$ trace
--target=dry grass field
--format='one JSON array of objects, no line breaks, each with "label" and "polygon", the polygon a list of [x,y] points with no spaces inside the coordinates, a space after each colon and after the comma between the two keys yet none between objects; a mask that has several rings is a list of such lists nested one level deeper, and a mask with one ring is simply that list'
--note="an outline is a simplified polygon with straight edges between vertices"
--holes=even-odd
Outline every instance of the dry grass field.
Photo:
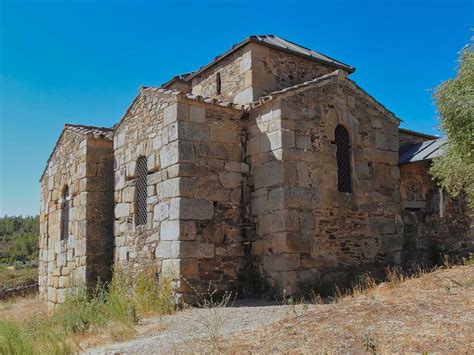
[{"label": "dry grass field", "polygon": [[[266,326],[256,332],[235,334],[221,339],[218,345],[219,351],[229,353],[406,353],[435,353],[468,354],[474,353],[474,266],[457,266],[447,269],[441,269],[405,280],[395,277],[390,281],[364,291],[356,291],[354,295],[341,297],[336,303],[293,307],[281,321]],[[209,344],[200,340],[194,347],[197,351],[209,350]]]},{"label": "dry grass field", "polygon": [[[370,353],[374,354],[397,353],[433,353],[474,354],[474,265],[465,265],[438,269],[432,272],[421,273],[415,277],[405,278],[395,273],[389,273],[387,282],[377,285],[369,277],[365,281],[363,287],[354,289],[350,295],[339,295],[330,303],[319,303],[319,298],[307,303],[290,300],[282,304],[267,304],[257,301],[238,302],[228,307],[188,308],[163,317],[149,316],[141,320],[131,332],[132,339],[108,336],[106,331],[96,328],[84,333],[76,334],[72,339],[78,346],[75,350],[90,353],[224,353],[242,354],[285,353]],[[29,297],[0,303],[0,313],[3,320],[25,322],[32,317],[47,317],[48,309],[39,299]]]},{"label": "dry grass field", "polygon": [[324,304],[317,298],[308,304],[289,299],[282,304],[266,304],[257,301],[235,302],[232,306],[203,309],[195,308],[186,309],[160,319],[149,319],[137,326],[137,337],[129,341],[107,345],[86,351],[94,353],[226,353],[234,354],[301,353],[347,354],[362,353],[382,354],[391,353],[433,353],[474,354],[474,266],[465,265],[438,269],[431,272],[422,272],[410,278],[389,271],[387,282],[377,285],[372,278],[367,278],[359,288],[355,288],[350,295],[339,295],[330,303]]},{"label": "dry grass field", "polygon": [[11,321],[22,322],[30,319],[33,317],[43,317],[48,316],[48,309],[45,303],[41,300],[40,300],[38,294],[33,296],[21,297],[14,299],[4,301],[0,301],[0,311],[1,319]]}]

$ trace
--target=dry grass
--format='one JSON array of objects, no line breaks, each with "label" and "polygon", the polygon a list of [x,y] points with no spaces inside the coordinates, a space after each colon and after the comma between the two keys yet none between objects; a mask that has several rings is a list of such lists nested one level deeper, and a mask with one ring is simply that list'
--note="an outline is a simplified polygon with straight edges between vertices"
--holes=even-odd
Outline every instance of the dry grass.
[{"label": "dry grass", "polygon": [[[88,346],[125,340],[131,338],[137,334],[136,326],[140,318],[151,315],[155,316],[173,313],[176,309],[176,301],[172,291],[172,279],[163,279],[160,284],[153,274],[138,274],[136,280],[121,272],[115,272],[112,282],[107,286],[103,284],[98,284],[96,289],[87,291],[83,284],[71,284],[65,303],[49,309],[38,297],[20,298],[0,302],[0,353],[46,353],[65,354],[78,351]],[[160,327],[155,326],[154,330]]]},{"label": "dry grass", "polygon": [[41,300],[38,295],[32,295],[25,297],[18,297],[4,301],[0,301],[0,313],[3,320],[13,321],[21,323],[29,319],[34,315],[38,317],[46,317],[49,313],[48,308],[45,303]]},{"label": "dry grass", "polygon": [[35,283],[37,281],[38,273],[38,268],[7,269],[6,267],[0,266],[0,288],[14,288],[20,286],[31,284]]},{"label": "dry grass", "polygon": [[[323,304],[320,297],[313,295],[314,303],[306,304],[290,301],[284,304],[288,309],[281,317],[269,322],[263,322],[267,313],[262,313],[262,324],[255,332],[244,326],[231,330],[222,320],[227,316],[224,308],[212,303],[206,308],[218,312],[214,322],[208,309],[198,310],[207,317],[193,325],[202,336],[185,341],[172,328],[177,326],[170,321],[174,316],[165,321],[155,317],[142,319],[138,327],[134,327],[136,337],[144,339],[162,333],[176,334],[176,348],[185,352],[230,353],[353,353],[417,353],[428,352],[464,354],[474,354],[474,264],[439,269],[429,273],[421,272],[411,277],[405,276],[394,270],[387,270],[387,281],[379,285],[368,275],[355,286],[351,294],[339,293],[332,304]],[[3,318],[22,322],[26,314],[47,314],[47,308],[36,298],[27,298],[0,303],[0,313]],[[84,334],[76,334],[73,340],[84,348],[115,341],[108,334],[115,331],[108,326],[108,330],[95,328]],[[271,312],[271,306],[266,309]],[[240,317],[236,312],[235,317]]]},{"label": "dry grass", "polygon": [[[315,304],[299,308],[300,312],[289,312],[283,321],[267,326],[256,332],[233,335],[221,340],[221,344],[226,344],[220,351],[228,353],[379,353],[434,352],[464,354],[474,353],[474,266],[458,266],[447,269],[439,269],[429,273],[421,272],[410,278],[391,270],[388,274],[388,281],[376,287],[374,279],[366,278],[352,295],[339,295],[337,302],[329,304]],[[204,350],[208,347],[202,342],[197,342],[193,349],[198,352]]]}]

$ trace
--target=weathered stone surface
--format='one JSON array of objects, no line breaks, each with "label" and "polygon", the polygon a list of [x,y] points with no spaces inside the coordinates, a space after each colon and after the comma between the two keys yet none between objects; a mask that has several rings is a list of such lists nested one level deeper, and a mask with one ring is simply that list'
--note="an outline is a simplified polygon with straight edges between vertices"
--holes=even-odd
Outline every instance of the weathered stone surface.
[{"label": "weathered stone surface", "polygon": [[177,220],[171,220],[173,221],[166,220],[161,223],[161,228],[160,232],[161,240],[177,240],[179,239],[180,231],[180,222]]},{"label": "weathered stone surface", "polygon": [[180,251],[179,253],[181,257],[186,258],[194,257],[201,258],[212,258],[214,255],[214,245],[211,243],[207,243],[195,241],[183,241],[179,242],[180,246]]},{"label": "weathered stone surface", "polygon": [[188,280],[190,279],[194,279],[198,278],[199,272],[199,267],[198,263],[199,259],[195,258],[196,259],[182,259],[180,262],[180,275],[184,278]]},{"label": "weathered stone surface", "polygon": [[164,169],[165,168],[171,165],[178,163],[179,159],[179,157],[178,142],[175,142],[168,144],[161,150],[160,155],[160,159],[161,165]]},{"label": "weathered stone surface", "polygon": [[[113,131],[80,127],[66,129],[49,161],[41,181],[40,243],[39,287],[41,294],[51,303],[63,302],[69,279],[76,276],[91,288],[98,277],[108,278],[112,260],[132,274],[152,267],[161,277],[172,276],[177,290],[186,298],[194,291],[204,292],[210,283],[218,290],[249,289],[242,283],[250,266],[273,290],[282,289],[297,291],[301,284],[316,277],[323,283],[348,282],[348,275],[383,269],[388,264],[415,266],[418,262],[435,263],[433,255],[465,252],[474,248],[473,235],[464,201],[451,199],[441,193],[429,176],[426,163],[398,165],[399,145],[418,143],[431,137],[398,130],[398,119],[346,77],[349,73],[324,63],[252,42],[238,48],[189,80],[173,79],[167,89],[143,88]],[[348,131],[349,162],[340,167],[341,142],[336,137],[336,128]],[[69,215],[67,237],[63,236],[61,219]],[[341,188],[342,175],[351,177],[349,187]],[[146,179],[139,167],[141,158],[146,158]]]},{"label": "weathered stone surface", "polygon": [[179,248],[180,247],[179,243],[172,241],[167,240],[163,240],[158,243],[158,244],[155,251],[155,256],[158,258],[163,259],[178,258],[180,253]]},{"label": "weathered stone surface", "polygon": [[[41,181],[40,241],[39,288],[41,296],[49,303],[63,302],[67,289],[71,283],[71,276],[75,277],[77,282],[83,282],[87,285],[93,285],[99,277],[103,280],[109,280],[113,249],[113,221],[114,209],[113,144],[110,131],[102,129],[94,131],[89,127],[67,125],[51,157]],[[121,135],[114,140],[117,147],[123,145],[125,136]],[[125,174],[118,174],[117,185],[125,182]],[[104,257],[92,259],[86,264],[86,258],[93,254]],[[85,268],[101,270],[100,271],[87,273]],[[67,215],[68,221],[67,225],[63,220]],[[101,130],[103,135],[98,134]]]},{"label": "weathered stone surface", "polygon": [[180,240],[195,240],[196,238],[197,229],[195,221],[180,221]]},{"label": "weathered stone surface", "polygon": [[392,253],[398,251],[402,251],[403,247],[404,240],[402,235],[393,234],[391,235],[384,235],[381,239],[383,251],[387,253]]},{"label": "weathered stone surface", "polygon": [[154,215],[153,220],[156,221],[160,221],[160,222],[165,220],[168,219],[169,215],[169,205],[166,203],[158,203],[154,208]]},{"label": "weathered stone surface", "polygon": [[170,204],[170,219],[197,220],[206,220],[211,219],[214,215],[214,208],[213,204],[209,200],[203,199],[173,198]]},{"label": "weathered stone surface", "polygon": [[122,204],[117,204],[115,207],[115,217],[118,218],[124,217],[129,215],[130,211],[131,205],[130,203],[120,203]]},{"label": "weathered stone surface", "polygon": [[264,257],[264,268],[270,272],[280,271],[284,271],[297,270],[300,265],[300,258],[299,254],[281,254],[277,255],[269,255]]},{"label": "weathered stone surface", "polygon": [[204,123],[205,121],[205,111],[204,107],[203,107],[192,105],[189,106],[190,112],[190,120],[196,122],[200,123]]},{"label": "weathered stone surface", "polygon": [[157,196],[160,200],[173,197],[175,196],[179,196],[180,192],[180,178],[172,178],[174,179],[169,179],[157,184]]},{"label": "weathered stone surface", "polygon": [[234,188],[239,186],[242,182],[242,176],[240,173],[230,172],[224,172],[219,174],[219,179],[224,188]]}]

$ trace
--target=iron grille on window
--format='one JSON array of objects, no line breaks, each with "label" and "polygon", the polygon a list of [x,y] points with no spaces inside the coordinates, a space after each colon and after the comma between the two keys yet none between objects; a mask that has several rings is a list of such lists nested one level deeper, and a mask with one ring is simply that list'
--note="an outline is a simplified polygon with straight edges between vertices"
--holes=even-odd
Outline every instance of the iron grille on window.
[{"label": "iron grille on window", "polygon": [[137,174],[138,176],[136,184],[136,225],[146,225],[147,221],[147,206],[146,202],[147,194],[147,159],[143,156],[138,158],[137,163]]},{"label": "iron grille on window", "polygon": [[350,155],[350,139],[348,131],[341,125],[337,125],[335,132],[335,138],[337,149],[336,155],[337,157],[338,179],[338,190],[342,192],[351,192],[351,178]]},{"label": "iron grille on window", "polygon": [[63,208],[61,216],[61,240],[65,240],[68,238],[69,234],[69,217],[70,201],[71,199],[69,195],[69,191],[68,187],[66,187],[63,194]]}]

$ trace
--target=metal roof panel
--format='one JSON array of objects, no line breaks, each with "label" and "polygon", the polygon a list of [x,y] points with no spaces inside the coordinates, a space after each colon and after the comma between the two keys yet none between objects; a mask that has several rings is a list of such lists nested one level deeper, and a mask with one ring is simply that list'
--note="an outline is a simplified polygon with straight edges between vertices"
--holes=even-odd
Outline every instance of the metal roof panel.
[{"label": "metal roof panel", "polygon": [[350,73],[354,72],[355,68],[342,62],[336,60],[330,57],[279,37],[275,35],[270,34],[268,35],[251,35],[241,42],[231,47],[228,51],[217,57],[212,61],[187,77],[185,80],[190,80],[197,76],[208,69],[221,60],[245,45],[252,42],[261,44],[273,48],[284,51],[316,61],[325,63],[340,69],[344,69]]},{"label": "metal roof panel", "polygon": [[441,138],[434,140],[426,141],[419,143],[412,144],[408,146],[400,152],[399,159],[400,164],[410,163],[419,161],[430,160],[437,157],[443,156],[445,152],[445,145],[447,142],[447,138]]}]

